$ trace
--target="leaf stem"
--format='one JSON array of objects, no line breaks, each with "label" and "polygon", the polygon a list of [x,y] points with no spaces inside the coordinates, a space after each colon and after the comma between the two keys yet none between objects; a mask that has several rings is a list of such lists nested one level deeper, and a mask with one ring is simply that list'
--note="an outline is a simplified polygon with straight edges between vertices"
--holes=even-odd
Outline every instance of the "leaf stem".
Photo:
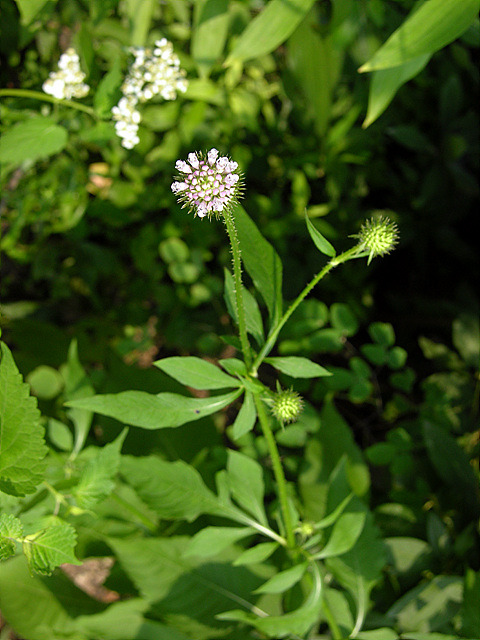
[{"label": "leaf stem", "polygon": [[59,99],[39,91],[23,89],[0,89],[0,97],[22,97],[29,98],[51,103],[55,105],[62,105],[79,110],[88,114],[94,118],[99,119],[93,108],[74,101],[63,99]]},{"label": "leaf stem", "polygon": [[293,525],[289,506],[286,481],[282,466],[278,449],[262,400],[259,394],[254,394],[254,399],[262,431],[265,438],[272,462],[273,470],[276,482],[281,511],[285,528],[285,534],[288,547],[292,548],[295,547],[295,539]]},{"label": "leaf stem", "polygon": [[250,372],[252,376],[256,376],[260,365],[273,347],[281,330],[293,313],[304,299],[309,294],[322,278],[330,272],[334,268],[340,264],[354,258],[361,257],[358,244],[356,246],[345,252],[333,258],[325,265],[321,271],[314,276],[288,308],[278,323],[269,335],[265,343],[255,359]]},{"label": "leaf stem", "polygon": [[243,298],[241,271],[241,255],[239,242],[233,216],[231,211],[227,209],[223,213],[232,251],[235,289],[235,298],[238,324],[240,340],[245,363],[247,370],[249,370],[252,362],[250,344],[248,338],[246,326],[245,308]]}]

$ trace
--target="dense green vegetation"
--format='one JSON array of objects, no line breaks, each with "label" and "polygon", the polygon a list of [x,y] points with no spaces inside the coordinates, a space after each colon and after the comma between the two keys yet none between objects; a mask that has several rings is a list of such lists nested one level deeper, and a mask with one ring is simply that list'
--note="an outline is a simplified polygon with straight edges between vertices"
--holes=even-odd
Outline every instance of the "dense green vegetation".
[{"label": "dense green vegetation", "polygon": [[[480,638],[479,254],[475,234],[479,191],[478,50],[480,46],[480,0],[0,0],[0,217],[0,640],[220,640],[276,639],[443,640]],[[183,208],[200,155],[233,194],[207,211],[208,200]]]}]

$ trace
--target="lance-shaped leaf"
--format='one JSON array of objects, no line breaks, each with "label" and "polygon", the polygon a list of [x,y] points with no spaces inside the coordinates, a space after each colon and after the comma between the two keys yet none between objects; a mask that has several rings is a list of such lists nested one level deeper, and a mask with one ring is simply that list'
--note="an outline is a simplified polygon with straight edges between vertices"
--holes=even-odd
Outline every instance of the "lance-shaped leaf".
[{"label": "lance-shaped leaf", "polygon": [[289,37],[300,23],[314,3],[314,0],[270,0],[264,10],[250,22],[246,29],[239,37],[233,50],[224,64],[228,65],[237,61],[243,61],[265,55],[273,51]]},{"label": "lance-shaped leaf", "polygon": [[200,419],[226,407],[242,393],[240,389],[227,394],[198,399],[171,393],[162,393],[154,395],[139,391],[128,391],[115,394],[98,395],[68,402],[66,406],[87,409],[106,416],[112,417],[126,424],[152,430],[170,427],[176,427]]},{"label": "lance-shaped leaf", "polygon": [[332,375],[328,370],[316,363],[304,357],[291,356],[287,357],[273,357],[265,358],[264,361],[271,365],[276,369],[292,377],[299,378],[312,378],[323,377]]},{"label": "lance-shaped leaf", "polygon": [[[263,344],[264,338],[264,333],[261,313],[255,298],[245,287],[242,287],[243,297],[245,309],[246,323],[247,331],[254,337],[258,344]],[[229,271],[225,268],[224,272],[225,278],[225,300],[229,314],[238,325],[238,317],[235,296],[235,286],[233,277]]]},{"label": "lance-shaped leaf", "polygon": [[23,548],[30,570],[45,575],[50,575],[54,569],[64,563],[80,565],[81,564],[74,555],[74,550],[77,535],[74,529],[70,524],[63,522],[57,522],[42,530],[27,536],[23,540]]},{"label": "lance-shaped leaf", "polygon": [[233,450],[228,450],[228,459],[227,464],[228,482],[232,496],[241,507],[256,518],[257,521],[266,526],[267,520],[264,507],[264,483],[262,467],[254,460],[245,455]]},{"label": "lance-shaped leaf", "polygon": [[246,391],[242,405],[232,426],[232,437],[236,440],[240,438],[254,428],[257,416],[255,404],[252,393],[250,391]]},{"label": "lance-shaped leaf", "polygon": [[341,555],[353,548],[361,533],[365,523],[366,515],[361,513],[344,513],[336,521],[329,539],[326,545],[319,553],[315,554],[315,558],[322,559]]},{"label": "lance-shaped leaf", "polygon": [[306,571],[308,566],[308,562],[304,562],[283,571],[279,572],[255,590],[255,593],[284,593],[301,580]]},{"label": "lance-shaped leaf", "polygon": [[228,0],[196,0],[194,10],[194,27],[192,33],[191,47],[192,55],[200,72],[200,76],[204,77],[208,76],[210,70],[220,57],[223,51],[228,31],[229,17],[229,4]]},{"label": "lance-shaped leaf", "polygon": [[305,212],[305,219],[308,231],[315,245],[320,252],[330,257],[334,257],[336,253],[335,249],[330,243],[318,230],[313,224],[310,220],[307,214]]},{"label": "lance-shaped leaf", "polygon": [[242,553],[233,563],[236,566],[260,563],[269,558],[279,547],[279,543],[275,542],[267,542],[263,543],[260,543]]},{"label": "lance-shaped leaf", "polygon": [[193,556],[204,557],[208,557],[219,554],[226,548],[240,540],[257,533],[256,530],[250,527],[218,527],[210,526],[204,528],[192,537],[187,546],[185,553],[185,557]]},{"label": "lance-shaped leaf", "polygon": [[282,310],[282,263],[273,246],[263,237],[255,224],[239,204],[235,209],[235,223],[240,244],[242,259],[244,265],[254,284],[266,303],[273,326],[279,318]]},{"label": "lance-shaped leaf", "polygon": [[23,535],[23,528],[20,520],[11,514],[0,514],[0,560],[4,560],[14,555],[16,547],[16,541],[21,539]]},{"label": "lance-shaped leaf", "polygon": [[47,450],[44,440],[44,430],[40,423],[40,413],[37,407],[37,402],[29,393],[29,386],[23,382],[9,349],[4,343],[0,343],[0,490],[13,496],[23,496],[34,492],[36,487],[43,480],[44,460]]},{"label": "lance-shaped leaf", "polygon": [[179,357],[175,356],[162,359],[154,362],[154,365],[181,383],[196,389],[205,390],[221,389],[228,388],[237,387],[242,384],[237,379],[232,377],[223,372],[220,368],[207,361],[197,357]]}]

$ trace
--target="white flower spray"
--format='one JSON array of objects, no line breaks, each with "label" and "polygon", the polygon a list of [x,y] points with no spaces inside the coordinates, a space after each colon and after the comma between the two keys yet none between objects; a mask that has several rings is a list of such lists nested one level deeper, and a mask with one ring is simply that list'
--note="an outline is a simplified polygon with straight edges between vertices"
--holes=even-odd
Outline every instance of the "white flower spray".
[{"label": "white flower spray", "polygon": [[68,48],[61,56],[58,63],[58,70],[54,72],[50,72],[49,76],[42,86],[44,92],[58,99],[63,99],[82,98],[88,94],[90,87],[84,81],[86,74],[81,70],[79,57],[74,48]]},{"label": "white flower spray", "polygon": [[115,127],[117,135],[122,139],[122,145],[129,150],[139,143],[138,130],[141,119],[141,115],[136,106],[158,96],[165,100],[175,100],[178,92],[185,92],[187,88],[186,72],[180,68],[180,60],[173,50],[172,44],[164,38],[156,41],[154,49],[139,47],[131,47],[130,52],[134,55],[134,60],[130,67],[129,72],[122,86],[123,95],[118,104],[112,108],[113,117],[116,122]]}]

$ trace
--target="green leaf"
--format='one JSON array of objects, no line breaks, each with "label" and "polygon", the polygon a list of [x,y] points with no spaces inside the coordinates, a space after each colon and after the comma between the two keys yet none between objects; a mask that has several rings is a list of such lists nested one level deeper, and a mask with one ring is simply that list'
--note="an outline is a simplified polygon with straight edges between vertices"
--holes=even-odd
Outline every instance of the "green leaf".
[{"label": "green leaf", "polygon": [[286,570],[279,572],[255,590],[255,593],[285,593],[298,582],[301,580],[308,567],[308,562],[304,562],[294,566]]},{"label": "green leaf", "polygon": [[425,54],[402,64],[392,69],[374,70],[370,85],[367,112],[366,117],[362,125],[363,129],[369,127],[386,109],[393,99],[400,87],[419,73],[427,64],[431,58],[431,54]]},{"label": "green leaf", "polygon": [[434,631],[451,621],[461,604],[463,587],[461,578],[456,576],[435,576],[430,582],[417,586],[398,599],[395,603],[387,612],[386,616],[396,622],[404,632],[421,631]]},{"label": "green leaf", "polygon": [[11,514],[0,514],[0,560],[4,560],[14,555],[16,548],[16,541],[20,539],[23,535],[23,529],[21,521]]},{"label": "green leaf", "polygon": [[317,229],[310,220],[306,212],[305,213],[305,219],[308,231],[314,243],[317,248],[321,253],[330,257],[334,257],[336,254],[334,247],[324,237]]},{"label": "green leaf", "polygon": [[[34,19],[47,3],[52,4],[50,0],[15,0],[19,10],[23,24],[26,26],[30,25]],[[53,4],[57,1],[53,0]]]},{"label": "green leaf", "polygon": [[178,381],[185,385],[196,389],[207,390],[228,388],[242,386],[236,377],[234,378],[226,374],[214,364],[200,358],[191,356],[181,357],[174,356],[155,361],[154,365]]},{"label": "green leaf", "polygon": [[120,435],[112,442],[107,444],[101,448],[95,447],[94,455],[89,460],[82,472],[79,481],[72,491],[73,494],[79,507],[88,509],[97,503],[105,499],[112,491],[115,485],[115,479],[120,463],[120,451],[128,431],[125,428]]},{"label": "green leaf", "polygon": [[373,322],[368,328],[368,332],[374,342],[385,347],[389,347],[394,345],[395,341],[395,335],[393,327],[390,323],[378,322]]},{"label": "green leaf", "polygon": [[365,513],[343,513],[335,523],[329,539],[326,545],[319,553],[315,554],[315,558],[320,559],[342,555],[353,548],[359,537],[365,524],[366,517]]},{"label": "green leaf", "polygon": [[282,311],[282,263],[277,253],[270,243],[264,239],[257,227],[241,206],[237,206],[234,213],[236,227],[241,249],[242,261],[256,288],[262,296],[266,304],[273,326],[278,320]]},{"label": "green leaf", "polygon": [[177,427],[189,422],[195,421],[222,409],[230,404],[243,392],[239,389],[228,394],[199,399],[184,396],[172,393],[162,393],[154,395],[139,391],[128,391],[116,394],[97,395],[87,398],[71,401],[65,404],[70,407],[85,409],[114,418],[129,425],[150,429],[159,429],[169,427]]},{"label": "green leaf", "polygon": [[333,375],[327,370],[327,369],[308,359],[303,357],[289,356],[291,357],[267,357],[264,361],[283,373],[296,378],[315,378]]},{"label": "green leaf", "polygon": [[123,601],[115,602],[99,613],[78,616],[75,620],[76,626],[89,638],[100,638],[104,640],[123,640],[127,638],[139,638],[147,640],[153,640],[153,638],[161,638],[167,640],[184,640],[175,636],[170,636],[167,627],[159,624],[157,636],[148,635],[144,626],[146,621],[143,615],[149,607],[148,603],[140,598],[133,598]]},{"label": "green leaf", "polygon": [[33,161],[53,155],[59,152],[66,146],[68,138],[67,131],[62,127],[56,124],[52,118],[36,116],[25,121],[18,123],[3,133],[0,139],[0,162],[18,164],[28,160]]},{"label": "green leaf", "polygon": [[260,563],[269,558],[279,546],[279,543],[275,542],[267,542],[263,543],[260,543],[242,553],[233,563],[236,566]]},{"label": "green leaf", "polygon": [[194,22],[191,40],[191,50],[193,58],[198,68],[201,77],[208,77],[210,70],[218,60],[222,54],[224,49],[228,31],[229,17],[229,4],[228,0],[197,0],[194,9]]},{"label": "green leaf", "polygon": [[120,88],[123,78],[120,59],[116,58],[113,62],[112,67],[100,82],[96,90],[94,98],[94,107],[95,111],[100,118],[108,119],[112,116],[111,111],[112,107],[116,105],[122,96]]},{"label": "green leaf", "polygon": [[254,428],[257,416],[257,414],[253,395],[250,391],[246,391],[244,397],[242,405],[233,424],[231,434],[233,439],[237,440]]},{"label": "green leaf", "polygon": [[63,381],[57,370],[49,366],[44,365],[40,365],[28,374],[26,381],[29,385],[33,394],[41,399],[50,400],[56,397],[61,391],[63,385]]},{"label": "green leaf", "polygon": [[9,349],[4,343],[0,342],[0,490],[8,494],[16,496],[23,496],[34,492],[36,487],[43,479],[43,473],[45,466],[44,458],[47,452],[47,448],[44,441],[44,430],[40,423],[40,413],[35,399],[29,395],[29,387],[22,380]]},{"label": "green leaf", "polygon": [[220,527],[208,526],[201,530],[191,538],[184,553],[185,557],[195,556],[202,557],[208,557],[219,554],[225,549],[240,540],[257,533],[256,530],[249,527]]},{"label": "green leaf", "polygon": [[430,55],[442,48],[463,34],[475,20],[480,9],[480,0],[434,0],[427,0],[418,9],[413,11],[401,26],[397,29],[368,62],[363,65],[359,71],[364,72],[395,67],[399,66],[420,56]]},{"label": "green leaf", "polygon": [[30,570],[45,575],[50,575],[54,569],[64,563],[68,563],[77,565],[81,564],[74,555],[74,550],[77,536],[74,528],[68,523],[58,521],[46,528],[33,534],[26,536],[23,540],[23,548]]},{"label": "green leaf", "polygon": [[[258,304],[255,298],[248,289],[242,287],[245,310],[247,331],[253,336],[259,345],[264,343],[264,333],[262,317]],[[235,288],[233,276],[227,269],[224,269],[225,281],[225,300],[229,314],[238,325],[238,322],[235,295]]]},{"label": "green leaf", "polygon": [[232,496],[241,507],[242,507],[262,524],[267,525],[267,520],[264,505],[264,489],[263,468],[254,460],[239,452],[229,449],[227,453],[228,457],[227,462],[228,483]]},{"label": "green leaf", "polygon": [[464,584],[462,610],[462,636],[469,637],[480,637],[480,611],[478,605],[480,601],[480,573],[467,568],[464,579]]},{"label": "green leaf", "polygon": [[133,487],[141,499],[157,514],[162,518],[169,519],[184,519],[188,521],[194,521],[201,513],[217,514],[222,513],[222,508],[216,495],[208,489],[197,470],[183,461],[168,462],[152,456],[139,458],[123,455],[121,463],[121,473],[129,485]]},{"label": "green leaf", "polygon": [[290,36],[314,4],[314,0],[270,0],[264,10],[250,22],[237,41],[225,64],[230,65],[235,61],[244,61],[268,54],[274,50]]}]

